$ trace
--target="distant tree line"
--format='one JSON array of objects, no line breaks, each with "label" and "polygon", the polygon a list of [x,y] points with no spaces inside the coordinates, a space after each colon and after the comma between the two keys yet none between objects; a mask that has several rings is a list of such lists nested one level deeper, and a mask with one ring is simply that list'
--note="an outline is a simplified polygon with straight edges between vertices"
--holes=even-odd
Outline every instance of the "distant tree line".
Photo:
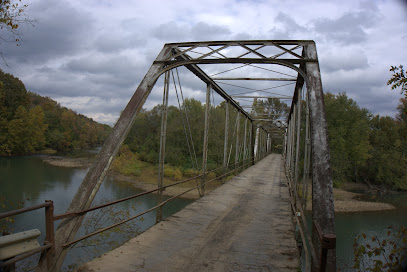
[{"label": "distant tree line", "polygon": [[[166,140],[165,163],[184,169],[200,169],[202,165],[205,111],[205,105],[199,101],[192,98],[184,101],[179,107],[169,106],[168,111]],[[159,158],[159,154],[161,123],[161,105],[157,105],[153,109],[149,110],[142,109],[138,115],[125,141],[125,143],[134,154],[135,152],[140,160],[152,163],[157,165]],[[208,156],[207,161],[208,169],[212,169],[220,167],[223,163],[226,107],[226,102],[223,102],[216,106],[210,105],[209,124]],[[230,164],[234,164],[236,155],[236,137],[239,136],[238,157],[239,161],[243,160],[243,156],[245,133],[245,119],[240,112],[239,122],[237,122],[237,110],[230,105],[229,108],[229,121],[227,158]],[[288,108],[286,104],[277,99],[270,99],[266,100],[255,100],[252,109],[252,115],[257,114],[259,118],[270,119],[277,119],[286,114]],[[279,148],[280,152],[283,138],[272,140],[273,149]],[[246,129],[246,148],[249,149],[249,136],[250,122],[249,120]]]},{"label": "distant tree line", "polygon": [[110,130],[110,126],[99,124],[86,116],[78,114],[71,110],[61,106],[55,101],[47,97],[43,97],[34,93],[27,91],[23,83],[17,78],[0,70],[0,156],[21,155],[33,154],[44,149],[52,149],[58,151],[66,152],[75,149],[79,149],[98,145],[102,144]]}]

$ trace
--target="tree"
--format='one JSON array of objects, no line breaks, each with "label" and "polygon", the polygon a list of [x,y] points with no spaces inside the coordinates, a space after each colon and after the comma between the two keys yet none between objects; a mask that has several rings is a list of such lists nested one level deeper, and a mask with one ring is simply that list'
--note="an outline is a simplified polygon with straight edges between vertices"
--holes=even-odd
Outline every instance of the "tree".
[{"label": "tree", "polygon": [[400,129],[400,124],[392,118],[387,116],[381,117],[377,115],[372,119],[371,124],[370,142],[373,148],[370,153],[372,155],[367,164],[366,171],[369,180],[377,184],[390,186],[391,188],[402,189],[407,189],[406,176],[407,178],[407,162],[406,158],[402,153],[402,143]]},{"label": "tree", "polygon": [[330,148],[334,182],[339,183],[346,181],[357,181],[360,175],[359,171],[366,163],[367,159],[371,156],[369,152],[372,148],[369,142],[369,136],[370,130],[369,126],[370,118],[370,113],[365,109],[360,109],[355,101],[347,97],[346,93],[341,93],[337,95],[327,93],[325,96],[325,103],[327,116],[328,132],[330,143]]},{"label": "tree", "polygon": [[405,72],[403,68],[403,65],[399,65],[399,67],[393,66],[392,65],[390,71],[394,72],[393,73],[393,76],[388,80],[387,85],[392,85],[391,88],[392,90],[401,87],[401,94],[405,93],[404,94],[407,100],[407,77]]},{"label": "tree", "polygon": [[[33,25],[34,21],[30,19],[26,16],[25,11],[28,6],[27,4],[24,4],[22,0],[0,0],[0,29],[1,33],[0,36],[0,40],[4,42],[15,42],[18,47],[21,41],[21,34],[18,30],[22,24],[26,24],[28,23]],[[4,60],[2,51],[0,55]]]}]

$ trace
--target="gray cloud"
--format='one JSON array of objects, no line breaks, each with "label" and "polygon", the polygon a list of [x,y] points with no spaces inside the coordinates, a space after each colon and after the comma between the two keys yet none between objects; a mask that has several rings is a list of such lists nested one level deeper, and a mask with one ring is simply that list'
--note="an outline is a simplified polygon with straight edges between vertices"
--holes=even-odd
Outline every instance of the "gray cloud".
[{"label": "gray cloud", "polygon": [[357,48],[351,48],[349,49],[344,49],[328,53],[323,53],[319,58],[321,70],[325,72],[332,72],[340,70],[346,70],[351,71],[357,69],[365,69],[369,67],[367,55],[361,49]]},{"label": "gray cloud", "polygon": [[298,33],[305,33],[310,30],[305,27],[300,25],[289,15],[285,13],[281,12],[279,12],[277,16],[274,18],[274,22],[275,26],[269,30],[270,36],[271,34],[272,39],[299,39],[297,38],[299,37],[295,38]]},{"label": "gray cloud", "polygon": [[31,17],[37,20],[34,27],[26,27],[22,28],[22,36],[23,42],[22,46],[7,46],[4,50],[4,54],[6,58],[18,63],[40,63],[66,56],[69,56],[88,48],[95,31],[92,15],[75,8],[67,1],[59,1],[43,0],[45,1],[34,2],[31,7],[30,11],[32,15]]},{"label": "gray cloud", "polygon": [[375,14],[375,10],[372,6],[370,11],[363,11],[348,13],[343,14],[343,15],[336,19],[331,19],[326,17],[318,19],[314,21],[314,31],[327,42],[337,42],[341,44],[354,44],[361,43],[366,41],[368,36],[366,29],[370,28],[377,23],[380,17],[376,12]]},{"label": "gray cloud", "polygon": [[232,34],[228,27],[208,24],[204,22],[199,22],[193,25],[181,24],[172,21],[167,23],[160,25],[152,30],[152,33],[155,38],[168,42],[177,42],[191,40],[216,40],[218,39],[227,40],[230,35]]},{"label": "gray cloud", "polygon": [[[131,96],[153,61],[165,43],[187,41],[249,39],[314,39],[317,44],[324,90],[334,92],[345,91],[360,104],[378,113],[395,111],[399,94],[388,95],[389,91],[385,84],[389,75],[387,66],[407,63],[402,45],[407,36],[400,30],[405,29],[407,18],[400,10],[401,2],[391,1],[385,4],[368,1],[344,1],[335,12],[328,9],[336,5],[331,2],[322,4],[318,2],[290,4],[282,3],[271,5],[266,1],[214,1],[211,5],[185,3],[181,8],[168,9],[168,3],[140,1],[124,5],[119,1],[102,1],[84,2],[77,0],[38,0],[30,4],[29,17],[39,19],[35,26],[22,28],[24,43],[18,47],[13,44],[0,44],[10,67],[0,64],[4,70],[21,78],[29,90],[60,100],[63,104],[98,120],[112,124]],[[204,101],[206,85],[184,68],[179,68],[184,95]],[[162,101],[162,78],[145,104],[149,108]],[[265,88],[271,85],[266,82],[239,82],[240,85],[256,88]],[[213,67],[202,65],[202,69],[211,74],[228,67]],[[257,77],[277,76],[261,70],[255,70]],[[227,92],[234,93],[245,90],[222,85]],[[262,54],[269,56],[281,51],[261,49]],[[274,91],[292,93],[291,85]],[[391,37],[392,49],[388,52],[387,37]],[[173,94],[170,99],[171,104],[177,104]],[[236,77],[247,72],[236,70]],[[127,7],[137,5],[137,12]],[[163,5],[162,11],[153,5]],[[228,49],[221,52],[237,53]],[[310,5],[313,11],[308,13]],[[389,63],[396,60],[400,63]]]}]

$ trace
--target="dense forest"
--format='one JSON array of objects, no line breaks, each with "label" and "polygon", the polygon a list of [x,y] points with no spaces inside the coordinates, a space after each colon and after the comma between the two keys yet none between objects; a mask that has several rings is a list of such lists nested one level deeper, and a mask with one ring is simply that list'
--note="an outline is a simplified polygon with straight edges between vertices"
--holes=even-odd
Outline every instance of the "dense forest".
[{"label": "dense forest", "polygon": [[33,154],[44,150],[66,152],[75,149],[79,149],[98,145],[102,144],[110,130],[109,126],[99,124],[86,116],[78,114],[71,110],[61,106],[54,100],[27,91],[23,83],[17,78],[0,70],[0,156],[21,155]]}]

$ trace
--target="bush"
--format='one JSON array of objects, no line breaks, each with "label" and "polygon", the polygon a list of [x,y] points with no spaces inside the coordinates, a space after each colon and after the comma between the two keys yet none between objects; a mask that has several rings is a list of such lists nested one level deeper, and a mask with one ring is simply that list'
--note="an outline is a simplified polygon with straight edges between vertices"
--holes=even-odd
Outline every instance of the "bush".
[{"label": "bush", "polygon": [[174,175],[174,170],[171,166],[167,165],[165,165],[164,168],[164,176],[170,178],[172,178]]},{"label": "bush", "polygon": [[187,169],[185,169],[184,172],[184,176],[189,178],[194,177],[199,174],[197,172],[197,171],[192,170],[194,169],[189,168]]},{"label": "bush", "polygon": [[210,173],[206,175],[206,180],[208,181],[213,179],[216,178],[216,173],[214,172],[210,172]]},{"label": "bush", "polygon": [[141,173],[141,163],[138,158],[137,155],[131,152],[127,145],[123,145],[120,149],[117,156],[116,157],[113,162],[111,168],[115,171],[122,174],[130,176],[139,176]]},{"label": "bush", "polygon": [[178,181],[182,180],[183,175],[182,174],[181,170],[179,168],[173,167],[169,165],[165,165],[164,170],[164,176],[170,178],[174,179],[174,180]]},{"label": "bush", "polygon": [[174,172],[173,174],[173,178],[177,181],[183,180],[182,179],[182,171],[181,173],[180,169],[177,168]]}]

